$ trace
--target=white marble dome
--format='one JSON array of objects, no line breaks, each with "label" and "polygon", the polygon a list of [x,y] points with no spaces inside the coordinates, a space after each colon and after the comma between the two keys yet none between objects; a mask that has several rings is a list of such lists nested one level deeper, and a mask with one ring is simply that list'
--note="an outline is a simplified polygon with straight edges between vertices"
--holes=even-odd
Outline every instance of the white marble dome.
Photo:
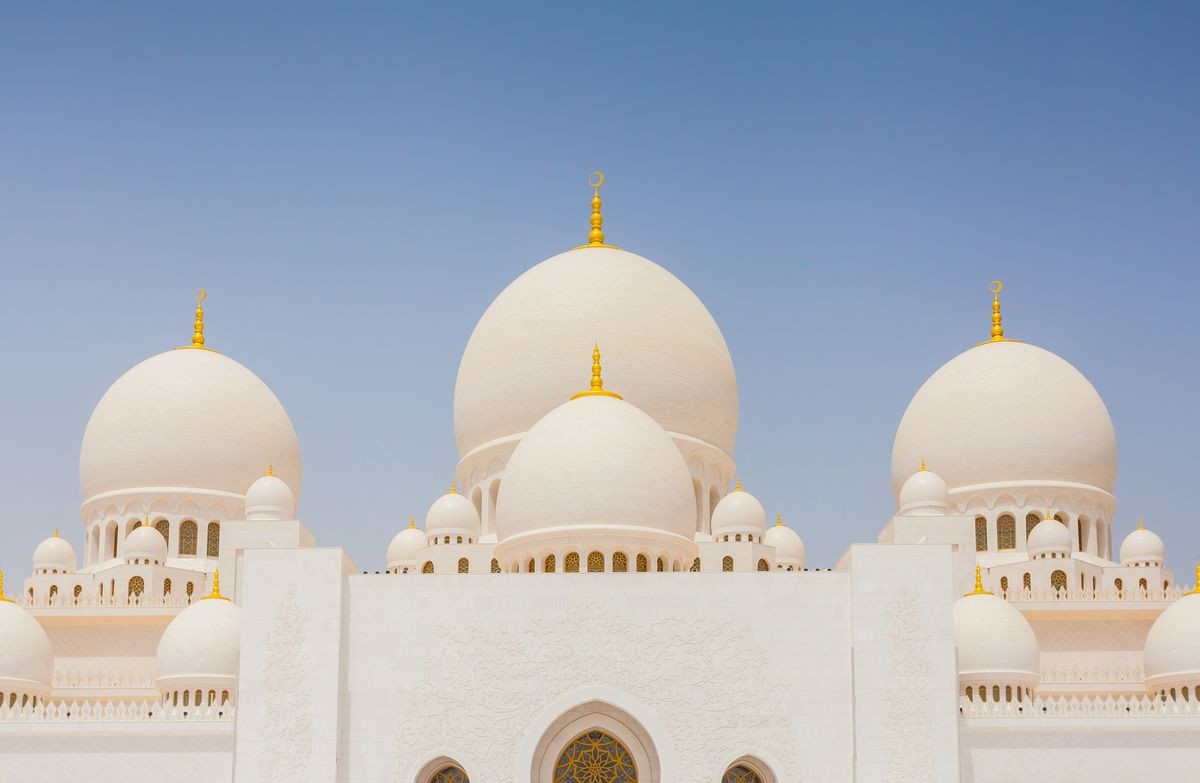
[{"label": "white marble dome", "polygon": [[904,483],[922,457],[935,466],[952,493],[974,487],[1008,482],[1083,485],[1112,493],[1116,478],[1117,456],[1115,432],[1105,404],[1091,383],[1069,363],[1048,351],[1026,343],[1011,341],[984,344],[965,351],[938,369],[917,392],[905,412],[895,437],[892,455],[892,481],[897,500]]},{"label": "white marble dome", "polygon": [[168,625],[159,641],[156,657],[156,688],[166,693],[179,690],[212,688],[232,691],[238,672],[240,645],[240,608],[227,598],[209,596],[184,609]]},{"label": "white marble dome", "polygon": [[144,488],[186,488],[222,492],[241,497],[269,463],[273,463],[277,473],[299,496],[301,477],[301,459],[297,438],[287,414],[275,395],[258,377],[237,362],[212,350],[190,348],[168,351],[149,358],[122,375],[101,398],[88,421],[80,453],[80,482],[85,504],[100,495]]},{"label": "white marble dome", "polygon": [[949,492],[945,481],[936,473],[927,469],[923,461],[920,469],[906,480],[900,491],[898,499],[898,511],[900,515],[915,516],[945,515],[949,510]]},{"label": "white marble dome", "polygon": [[1030,532],[1028,536],[1026,550],[1032,556],[1054,553],[1061,555],[1068,555],[1072,550],[1072,538],[1068,527],[1050,516],[1038,523]]},{"label": "white marble dome", "polygon": [[55,535],[42,541],[34,550],[32,561],[32,568],[34,573],[47,572],[56,573],[73,573],[77,567],[77,559],[76,554],[72,546],[66,539],[62,538],[56,529]]},{"label": "white marble dome", "polygon": [[497,296],[476,325],[460,362],[454,400],[455,431],[460,457],[495,440],[521,435],[579,389],[579,357],[598,337],[609,359],[605,381],[669,432],[699,439],[731,455],[738,423],[738,393],[733,364],[722,333],[702,302],[674,275],[649,260],[621,249],[588,247],[559,254],[526,271]]},{"label": "white marble dome", "polygon": [[569,540],[581,546],[600,546],[606,539],[635,540],[676,554],[694,557],[695,501],[690,473],[674,441],[654,419],[630,403],[608,396],[586,396],[561,404],[536,423],[517,447],[508,464],[497,507],[498,555],[519,543]]},{"label": "white marble dome", "polygon": [[766,514],[762,505],[753,495],[742,488],[739,480],[735,490],[721,499],[714,510],[712,517],[712,533],[713,537],[733,536],[740,533],[760,538],[766,529]]},{"label": "white marble dome", "polygon": [[1039,680],[1039,648],[1036,636],[1029,623],[1020,612],[1004,600],[990,593],[975,592],[958,599],[953,606],[954,637],[957,649],[960,685],[974,684],[1035,686]]},{"label": "white marble dome", "polygon": [[52,649],[48,636],[40,624],[28,611],[9,600],[3,598],[0,602],[0,684],[0,692],[36,696],[47,696],[51,689],[53,666]]},{"label": "white marble dome", "polygon": [[1126,537],[1120,546],[1119,555],[1121,566],[1128,566],[1139,564],[1162,566],[1165,559],[1165,545],[1161,538],[1153,532],[1144,528],[1143,524],[1139,519],[1139,526]]},{"label": "white marble dome", "polygon": [[141,525],[132,530],[126,538],[123,557],[127,560],[149,560],[153,563],[161,563],[166,560],[168,548],[167,543],[162,534],[152,526],[146,525]]},{"label": "white marble dome", "polygon": [[452,536],[452,543],[457,543],[457,537],[461,536],[465,542],[475,542],[480,534],[480,518],[472,502],[457,491],[456,485],[452,481],[450,491],[436,499],[428,510],[425,520],[426,535],[430,537]]},{"label": "white marble dome", "polygon": [[768,528],[764,535],[764,544],[773,547],[775,551],[775,560],[777,568],[781,565],[786,569],[790,566],[794,570],[800,570],[804,568],[805,562],[805,548],[801,537],[790,527],[783,524],[781,515],[779,515],[775,525]]},{"label": "white marble dome", "polygon": [[[1147,690],[1152,693],[1188,686],[1193,692],[1200,683],[1200,592],[1193,591],[1175,602],[1159,615],[1147,635],[1144,647],[1144,670]],[[1197,581],[1200,582],[1200,566],[1197,570]]]},{"label": "white marble dome", "polygon": [[274,466],[269,466],[268,474],[260,477],[246,490],[245,503],[245,518],[251,521],[274,520],[287,520],[295,518],[296,498],[287,483],[274,474]]},{"label": "white marble dome", "polygon": [[426,534],[415,526],[415,520],[408,527],[402,530],[394,536],[387,549],[386,558],[388,571],[415,562],[419,551],[427,546]]}]

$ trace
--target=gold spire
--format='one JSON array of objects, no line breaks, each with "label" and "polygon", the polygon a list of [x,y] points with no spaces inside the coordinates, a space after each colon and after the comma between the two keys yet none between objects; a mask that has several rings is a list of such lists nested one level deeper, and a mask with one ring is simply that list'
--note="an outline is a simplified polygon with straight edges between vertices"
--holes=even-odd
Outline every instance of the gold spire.
[{"label": "gold spire", "polygon": [[992,313],[992,323],[990,339],[979,345],[997,342],[1017,341],[1005,337],[1002,322],[1001,307],[999,299],[999,293],[1003,290],[1003,286],[1002,282],[998,280],[993,280],[989,287],[989,291],[993,294]]},{"label": "gold spire", "polygon": [[740,477],[736,479],[736,482],[735,491],[739,492],[743,491],[742,484]]},{"label": "gold spire", "polygon": [[268,468],[267,475],[270,476],[274,476],[273,467],[273,463],[269,463]]},{"label": "gold spire", "polygon": [[1144,522],[1141,518],[1138,521],[1138,530],[1144,530]]},{"label": "gold spire", "polygon": [[449,494],[453,495],[457,493],[456,482],[452,480],[450,487]]},{"label": "gold spire", "polygon": [[975,574],[975,586],[973,591],[964,595],[992,595],[993,593],[984,589],[982,584],[981,573],[981,567],[976,563]]},{"label": "gold spire", "polygon": [[415,529],[415,515],[411,515],[410,518],[410,529]]},{"label": "gold spire", "polygon": [[[1200,595],[1200,562],[1198,562],[1196,566],[1196,577],[1193,590],[1185,595]],[[0,573],[0,588],[2,588],[2,573]],[[0,597],[2,597],[2,589],[0,589]]]},{"label": "gold spire", "polygon": [[622,399],[621,395],[604,389],[601,371],[602,370],[600,361],[601,357],[598,342],[594,346],[593,355],[592,376],[589,390],[574,394],[571,398],[573,400],[583,397],[594,396],[604,396],[618,399]]},{"label": "gold spire", "polygon": [[219,569],[214,569],[212,591],[210,595],[205,597],[205,600],[211,599],[224,600],[229,600],[229,598],[220,594],[219,584],[220,582]]},{"label": "gold spire", "polygon": [[150,517],[149,513],[146,513],[145,516],[143,524],[147,526],[149,526],[150,522]]},{"label": "gold spire", "polygon": [[601,210],[602,204],[599,192],[605,181],[605,177],[602,172],[596,171],[589,177],[588,184],[594,188],[594,194],[591,203],[592,211],[590,221],[591,228],[589,232],[587,244],[578,247],[582,248],[610,248],[615,246],[606,244],[603,229],[603,218]]},{"label": "gold spire", "polygon": [[777,514],[777,521],[776,526],[783,526],[781,513]]},{"label": "gold spire", "polygon": [[927,470],[925,460],[922,456],[920,464],[920,472],[926,472]]},{"label": "gold spire", "polygon": [[55,539],[60,537],[60,530],[56,526],[54,535]]},{"label": "gold spire", "polygon": [[205,349],[204,326],[204,317],[203,302],[207,298],[207,293],[204,288],[200,288],[195,292],[196,306],[194,326],[191,348]]},{"label": "gold spire", "polygon": [[3,572],[0,568],[0,601],[13,603],[13,601],[4,595],[3,584]]}]

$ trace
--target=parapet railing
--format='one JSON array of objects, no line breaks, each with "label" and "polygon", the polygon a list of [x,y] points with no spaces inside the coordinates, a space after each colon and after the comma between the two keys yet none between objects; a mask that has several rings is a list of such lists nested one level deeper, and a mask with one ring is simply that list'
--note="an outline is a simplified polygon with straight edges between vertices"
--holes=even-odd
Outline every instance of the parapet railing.
[{"label": "parapet railing", "polygon": [[1058,602],[1081,601],[1130,602],[1160,602],[1177,600],[1190,590],[1178,585],[1164,589],[1160,588],[1142,589],[1138,587],[1127,587],[1121,590],[1115,588],[1081,589],[1066,588],[1057,590],[1052,588],[1036,589],[1011,589],[997,593],[1010,602]]},{"label": "parapet railing", "polygon": [[42,595],[31,598],[26,594],[21,596],[17,602],[23,607],[29,609],[58,608],[123,608],[132,607],[155,608],[183,608],[199,600],[202,596],[170,593],[166,595],[148,595],[114,596],[84,595],[76,596],[59,594],[53,597]]},{"label": "parapet railing", "polygon": [[35,706],[31,704],[9,708],[0,708],[0,723],[40,723],[87,722],[92,723],[170,721],[234,721],[235,707],[231,705],[196,707],[179,707],[165,706],[157,700],[100,701],[50,700]]},{"label": "parapet railing", "polygon": [[959,713],[965,717],[1088,717],[1200,717],[1200,702],[1148,696],[1115,697],[1110,696],[1037,697],[1027,702],[983,701],[977,698],[971,699],[962,696],[959,700]]},{"label": "parapet railing", "polygon": [[1041,684],[1085,684],[1142,683],[1145,676],[1140,665],[1083,665],[1073,664],[1069,665],[1049,667],[1041,671],[1040,680]]}]

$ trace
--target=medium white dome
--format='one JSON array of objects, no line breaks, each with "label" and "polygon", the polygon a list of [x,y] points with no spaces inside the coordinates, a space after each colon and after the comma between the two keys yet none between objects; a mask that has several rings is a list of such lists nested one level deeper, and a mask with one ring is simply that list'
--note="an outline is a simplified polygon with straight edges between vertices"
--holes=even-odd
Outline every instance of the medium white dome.
[{"label": "medium white dome", "polygon": [[246,490],[245,503],[245,516],[247,520],[255,521],[266,520],[286,520],[294,518],[296,504],[294,495],[286,482],[274,475],[274,468],[270,466],[268,474],[260,477]]},{"label": "medium white dome", "polygon": [[1039,680],[1039,646],[1033,629],[1019,611],[1002,599],[990,593],[975,592],[958,599],[953,606],[954,637],[958,653],[958,670],[961,684],[1015,685],[1034,686]]},{"label": "medium white dome", "polygon": [[713,512],[712,519],[712,536],[734,535],[738,533],[761,535],[766,529],[766,517],[764,508],[752,494],[743,490],[739,481],[735,490],[720,500]]},{"label": "medium white dome", "polygon": [[637,538],[682,555],[694,556],[695,501],[689,471],[676,445],[653,418],[627,402],[608,396],[586,396],[558,406],[535,424],[517,447],[508,464],[497,507],[498,551],[520,541],[572,540],[582,546],[598,544],[607,537]]},{"label": "medium white dome", "polygon": [[127,560],[137,560],[148,559],[156,563],[162,563],[167,558],[167,543],[161,533],[156,529],[148,525],[141,525],[130,532],[125,541],[124,556]]},{"label": "medium white dome", "polygon": [[901,488],[898,499],[898,510],[901,515],[914,516],[945,515],[949,509],[949,492],[945,482],[937,473],[927,470],[923,461],[920,470],[910,476]]},{"label": "medium white dome", "polygon": [[[1200,592],[1193,591],[1178,600],[1161,613],[1152,626],[1146,638],[1144,649],[1144,670],[1147,690],[1154,693],[1174,687],[1187,686],[1194,690],[1200,683]],[[1197,581],[1200,582],[1200,566],[1197,570]]]},{"label": "medium white dome", "polygon": [[156,687],[165,692],[195,688],[204,689],[208,687],[231,689],[237,678],[240,646],[240,608],[227,598],[209,596],[186,608],[174,618],[163,633],[157,649],[156,663],[157,669]]},{"label": "medium white dome", "polygon": [[260,379],[236,361],[207,349],[180,349],[157,354],[132,368],[117,380],[99,401],[88,422],[80,453],[81,490],[86,502],[102,494],[142,488],[189,488],[225,492],[241,497],[270,462],[298,496],[301,478],[300,450],[291,422],[275,395]]},{"label": "medium white dome", "polygon": [[1068,527],[1052,517],[1040,521],[1030,532],[1027,541],[1027,551],[1030,555],[1047,554],[1051,553],[1068,554],[1072,551],[1072,538]]},{"label": "medium white dome", "polygon": [[65,539],[60,537],[56,529],[55,535],[42,541],[35,549],[32,560],[32,568],[34,573],[44,570],[72,573],[77,569],[77,557],[72,545]]},{"label": "medium white dome", "polygon": [[406,563],[415,562],[418,552],[427,546],[426,534],[415,526],[415,522],[410,522],[410,526],[396,534],[388,546],[386,556],[388,570],[401,566]]},{"label": "medium white dome", "polygon": [[792,528],[783,524],[780,514],[775,525],[767,529],[764,535],[764,544],[773,547],[775,551],[775,560],[777,565],[791,566],[798,570],[804,568],[805,562],[805,549],[802,539]]},{"label": "medium white dome", "polygon": [[427,535],[432,536],[446,535],[459,536],[473,540],[477,539],[480,533],[480,519],[472,502],[458,492],[453,482],[449,492],[439,497],[430,507],[425,518],[425,530]]},{"label": "medium white dome", "polygon": [[1086,378],[1072,365],[1049,351],[1022,342],[995,342],[973,347],[943,365],[917,392],[905,412],[895,438],[892,456],[892,481],[896,498],[916,463],[924,457],[936,467],[952,493],[975,486],[1005,482],[1036,483],[1062,482],[1093,487],[1111,494],[1116,480],[1117,455],[1115,431],[1103,400]]},{"label": "medium white dome", "polygon": [[497,296],[478,322],[464,352],[457,377],[454,407],[455,430],[460,457],[489,442],[530,431],[534,424],[579,389],[579,357],[598,337],[610,358],[606,381],[671,433],[693,437],[732,454],[738,421],[738,394],[733,364],[721,331],[701,301],[676,276],[645,258],[619,249],[591,247],[564,252],[526,271]]},{"label": "medium white dome", "polygon": [[1139,519],[1139,527],[1133,531],[1125,538],[1120,547],[1119,554],[1121,566],[1127,566],[1139,563],[1146,563],[1161,566],[1165,559],[1165,546],[1161,538],[1153,532],[1144,528],[1143,523]]},{"label": "medium white dome", "polygon": [[52,651],[48,636],[40,624],[28,611],[9,600],[3,598],[0,602],[0,658],[0,692],[14,693],[41,696],[48,695],[51,687],[53,666]]}]

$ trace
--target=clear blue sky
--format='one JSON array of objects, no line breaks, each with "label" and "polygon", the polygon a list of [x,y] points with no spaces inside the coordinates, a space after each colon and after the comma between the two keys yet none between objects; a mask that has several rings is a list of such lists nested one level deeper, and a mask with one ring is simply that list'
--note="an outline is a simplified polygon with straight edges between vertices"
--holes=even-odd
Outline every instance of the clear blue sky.
[{"label": "clear blue sky", "polygon": [[1003,278],[1008,333],[1055,351],[1084,371],[1108,402],[1121,448],[1115,543],[1142,517],[1167,540],[1169,565],[1187,582],[1200,549],[1196,510],[1200,183],[1200,6],[1194,3],[648,4],[257,4],[5,4],[0,13],[0,262],[3,269],[0,487],[5,501],[0,563],[25,576],[34,544],[60,525],[82,553],[76,456],[87,417],[108,385],[137,361],[189,338],[193,288],[208,287],[209,343],[259,373],[290,411],[306,462],[301,515],[323,545],[344,545],[363,569],[381,569],[390,536],[443,491],[456,461],[451,400],[458,360],[475,321],[500,289],[529,266],[585,239],[591,170],[606,171],[606,228],[612,241],[669,267],[707,303],[730,344],[741,388],[738,470],[771,513],[781,510],[808,543],[810,566],[831,566],[849,543],[873,540],[892,511],[888,461],[895,428],[913,392],[939,365],[988,334],[988,281]]}]

